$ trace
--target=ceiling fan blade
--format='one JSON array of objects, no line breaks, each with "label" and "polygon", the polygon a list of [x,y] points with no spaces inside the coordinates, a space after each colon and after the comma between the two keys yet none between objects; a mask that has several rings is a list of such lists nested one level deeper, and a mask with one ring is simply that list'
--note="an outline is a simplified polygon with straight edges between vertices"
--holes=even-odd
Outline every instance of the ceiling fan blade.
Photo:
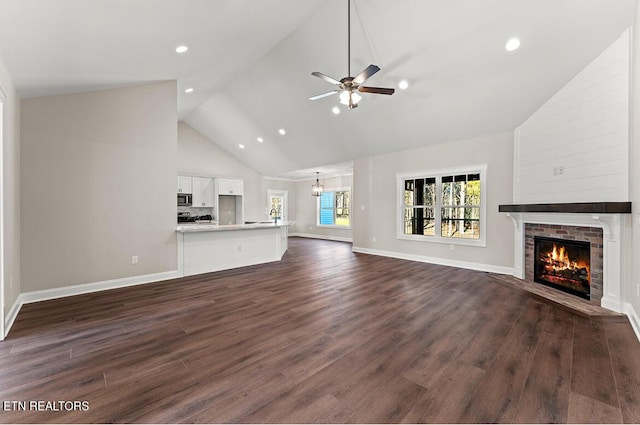
[{"label": "ceiling fan blade", "polygon": [[357,84],[361,84],[381,69],[378,66],[371,64],[353,79],[353,83]]},{"label": "ceiling fan blade", "polygon": [[309,98],[309,100],[315,100],[323,98],[334,94],[340,91],[341,90],[335,90],[328,92],[314,96]]},{"label": "ceiling fan blade", "polygon": [[357,88],[360,92],[367,93],[381,94],[390,95],[394,94],[395,90],[396,89],[390,88],[372,87],[362,86],[361,86]]},{"label": "ceiling fan blade", "polygon": [[338,85],[342,84],[337,80],[322,73],[318,72],[312,72],[311,74],[332,84]]}]

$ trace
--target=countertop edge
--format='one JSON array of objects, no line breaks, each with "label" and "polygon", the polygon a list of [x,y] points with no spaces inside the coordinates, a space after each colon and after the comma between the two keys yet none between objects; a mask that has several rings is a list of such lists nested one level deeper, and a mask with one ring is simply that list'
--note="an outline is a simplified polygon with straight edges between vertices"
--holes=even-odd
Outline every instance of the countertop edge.
[{"label": "countertop edge", "polygon": [[178,225],[175,232],[184,233],[213,232],[226,231],[249,230],[279,228],[295,224],[295,221],[287,221],[276,224],[272,223],[235,224],[228,225],[210,224],[198,224]]}]

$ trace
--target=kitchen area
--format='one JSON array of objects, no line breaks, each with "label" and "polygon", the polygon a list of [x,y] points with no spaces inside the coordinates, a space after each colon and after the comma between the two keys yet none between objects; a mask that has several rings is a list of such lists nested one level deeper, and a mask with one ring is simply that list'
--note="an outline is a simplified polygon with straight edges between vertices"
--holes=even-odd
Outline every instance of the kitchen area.
[{"label": "kitchen area", "polygon": [[269,215],[270,220],[260,220],[244,221],[244,181],[240,179],[183,175],[177,177],[177,218],[178,272],[180,276],[186,276],[217,271],[281,260],[287,249],[288,226],[293,222],[278,220],[282,212],[272,210]]}]

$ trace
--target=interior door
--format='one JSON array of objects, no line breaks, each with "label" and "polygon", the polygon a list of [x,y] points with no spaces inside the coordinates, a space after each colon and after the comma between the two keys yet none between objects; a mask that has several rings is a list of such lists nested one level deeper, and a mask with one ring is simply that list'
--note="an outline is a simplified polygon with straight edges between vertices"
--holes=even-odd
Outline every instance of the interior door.
[{"label": "interior door", "polygon": [[288,195],[287,191],[269,190],[268,193],[268,216],[269,220],[273,220],[276,216],[278,221],[288,221],[288,208],[287,201]]}]

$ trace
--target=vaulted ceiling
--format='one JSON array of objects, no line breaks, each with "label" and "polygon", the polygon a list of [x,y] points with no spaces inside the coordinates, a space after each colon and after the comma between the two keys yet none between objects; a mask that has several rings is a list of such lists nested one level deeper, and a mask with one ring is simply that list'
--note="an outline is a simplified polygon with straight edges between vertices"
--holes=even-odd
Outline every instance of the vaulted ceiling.
[{"label": "vaulted ceiling", "polygon": [[[310,102],[308,97],[334,89],[330,84],[310,75],[315,70],[339,79],[347,75],[347,0],[0,0],[0,58],[11,74],[21,98],[84,91],[174,79],[178,80],[178,117],[263,175],[300,177],[302,170],[343,163],[358,158],[514,129],[631,25],[637,0],[352,0],[351,67],[353,75],[373,63],[383,68],[366,85],[396,88],[394,96],[364,94],[360,106],[352,111],[341,105],[338,116],[331,109],[339,104],[337,95]],[[503,46],[512,36],[521,39],[521,48],[508,53]],[[183,44],[190,47],[187,53],[176,54],[175,47]],[[410,83],[406,90],[396,89],[401,79]],[[192,94],[183,93],[187,87],[195,88]]]}]

